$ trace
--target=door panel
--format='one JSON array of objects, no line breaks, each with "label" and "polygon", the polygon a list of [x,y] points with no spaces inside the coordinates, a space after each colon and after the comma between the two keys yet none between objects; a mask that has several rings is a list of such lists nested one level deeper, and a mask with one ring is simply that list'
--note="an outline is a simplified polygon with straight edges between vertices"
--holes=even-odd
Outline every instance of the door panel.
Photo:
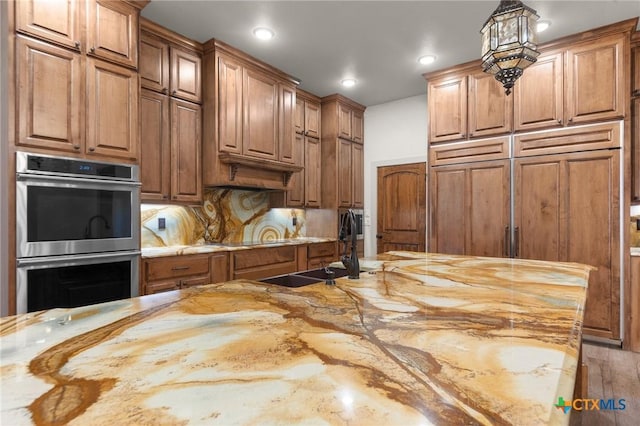
[{"label": "door panel", "polygon": [[243,120],[243,155],[274,160],[278,160],[278,116],[277,112],[278,104],[278,85],[275,80],[261,73],[245,68],[243,75],[243,105],[244,109]]},{"label": "door panel", "polygon": [[201,155],[200,151],[201,143],[200,125],[201,121],[201,111],[199,105],[188,102],[171,99],[171,135],[172,181],[171,188],[173,200],[192,202],[198,202],[202,201]]},{"label": "door panel", "polygon": [[466,216],[464,209],[466,202],[466,166],[444,166],[431,169],[430,188],[432,222],[430,233],[430,251],[449,254],[465,254],[465,242]]},{"label": "door panel", "polygon": [[140,99],[140,143],[141,147],[140,170],[142,187],[141,196],[143,200],[163,201],[169,199],[170,184],[170,142],[169,97],[149,90],[142,89]]},{"label": "door panel", "polygon": [[383,167],[378,167],[377,252],[381,253],[391,250],[425,251],[426,227],[425,221],[426,207],[426,163],[416,163],[403,165]]}]

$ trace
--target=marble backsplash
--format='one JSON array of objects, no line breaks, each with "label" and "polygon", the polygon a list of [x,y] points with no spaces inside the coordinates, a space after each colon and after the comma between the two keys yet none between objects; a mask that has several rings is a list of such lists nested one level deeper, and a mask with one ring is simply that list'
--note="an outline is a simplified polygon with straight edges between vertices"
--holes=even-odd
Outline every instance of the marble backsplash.
[{"label": "marble backsplash", "polygon": [[[269,205],[269,193],[264,191],[252,191],[229,189],[214,188],[205,190],[203,206],[190,206],[151,204],[141,204],[141,244],[142,248],[200,244],[208,242],[219,243],[240,243],[265,242],[306,236],[305,221],[305,209],[271,209]],[[160,229],[161,218],[165,223],[165,229]]]}]

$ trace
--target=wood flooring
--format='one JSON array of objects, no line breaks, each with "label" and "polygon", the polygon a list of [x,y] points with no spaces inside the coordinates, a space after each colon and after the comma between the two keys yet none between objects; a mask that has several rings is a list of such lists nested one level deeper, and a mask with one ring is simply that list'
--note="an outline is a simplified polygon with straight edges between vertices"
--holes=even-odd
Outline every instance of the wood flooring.
[{"label": "wood flooring", "polygon": [[598,344],[584,342],[583,347],[583,358],[588,367],[588,390],[586,398],[595,399],[615,400],[617,405],[618,399],[624,399],[626,408],[622,410],[586,410],[579,412],[572,410],[570,425],[575,426],[635,426],[640,425],[640,353],[636,353]]}]

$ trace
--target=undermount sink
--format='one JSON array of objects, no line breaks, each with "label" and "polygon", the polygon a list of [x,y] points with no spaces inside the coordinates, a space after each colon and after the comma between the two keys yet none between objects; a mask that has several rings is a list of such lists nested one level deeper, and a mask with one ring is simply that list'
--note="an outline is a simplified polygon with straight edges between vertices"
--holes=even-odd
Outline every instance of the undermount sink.
[{"label": "undermount sink", "polygon": [[[288,287],[300,287],[316,283],[322,283],[329,278],[324,268],[315,269],[291,274],[282,275],[261,279],[260,282],[273,284]],[[327,268],[334,272],[334,278],[339,278],[347,275],[347,270],[336,268]]]}]

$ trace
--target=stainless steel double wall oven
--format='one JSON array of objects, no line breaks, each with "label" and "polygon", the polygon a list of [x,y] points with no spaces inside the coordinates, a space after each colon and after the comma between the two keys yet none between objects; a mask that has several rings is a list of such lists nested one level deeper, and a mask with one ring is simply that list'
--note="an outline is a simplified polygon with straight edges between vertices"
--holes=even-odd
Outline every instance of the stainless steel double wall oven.
[{"label": "stainless steel double wall oven", "polygon": [[138,292],[140,244],[140,184],[138,167],[134,165],[108,163],[21,152],[16,152],[16,248],[17,268],[16,281],[16,313],[22,313],[57,307],[73,307],[137,296]]}]

